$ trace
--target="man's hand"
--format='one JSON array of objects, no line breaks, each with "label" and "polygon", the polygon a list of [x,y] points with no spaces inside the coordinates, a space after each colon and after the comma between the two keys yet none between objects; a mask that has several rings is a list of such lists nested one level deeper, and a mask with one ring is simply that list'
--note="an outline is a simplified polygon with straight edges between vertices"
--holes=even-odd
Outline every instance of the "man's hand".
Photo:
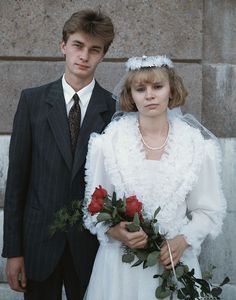
[{"label": "man's hand", "polygon": [[26,279],[24,262],[24,258],[22,257],[14,257],[12,258],[8,258],[7,260],[6,269],[7,279],[9,284],[11,288],[12,289],[19,292],[25,292],[26,290]]},{"label": "man's hand", "polygon": [[[186,241],[183,235],[177,235],[175,238],[171,239],[168,240],[173,260],[174,266],[178,263],[183,253],[188,246],[189,246]],[[171,269],[171,261],[168,249],[167,243],[165,242],[161,249],[160,256],[160,261],[163,266],[167,269]]]},{"label": "man's hand", "polygon": [[145,232],[141,229],[139,231],[135,232],[129,232],[126,228],[126,224],[130,224],[127,222],[121,222],[115,226],[110,228],[107,232],[107,234],[111,236],[114,239],[118,240],[127,246],[132,249],[139,248],[145,248],[145,247],[147,243],[147,236]]}]

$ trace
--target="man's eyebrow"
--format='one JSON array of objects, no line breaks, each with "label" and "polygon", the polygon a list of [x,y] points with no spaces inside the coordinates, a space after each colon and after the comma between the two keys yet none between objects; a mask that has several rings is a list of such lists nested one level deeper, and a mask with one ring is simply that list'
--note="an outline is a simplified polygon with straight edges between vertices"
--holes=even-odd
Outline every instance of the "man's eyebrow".
[{"label": "man's eyebrow", "polygon": [[94,45],[91,47],[96,48],[102,48],[102,46]]},{"label": "man's eyebrow", "polygon": [[77,40],[73,40],[72,43],[83,44],[81,41]]},{"label": "man's eyebrow", "polygon": [[[86,45],[84,43],[79,40],[75,40],[77,39],[73,40],[72,39],[72,43],[82,45]],[[92,45],[90,48],[101,50],[103,49],[103,47],[99,45]]]}]

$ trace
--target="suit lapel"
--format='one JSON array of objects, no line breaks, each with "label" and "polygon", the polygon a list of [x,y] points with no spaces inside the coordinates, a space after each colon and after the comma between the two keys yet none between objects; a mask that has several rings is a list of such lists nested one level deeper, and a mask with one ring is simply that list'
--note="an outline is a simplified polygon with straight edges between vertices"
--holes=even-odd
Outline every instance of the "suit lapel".
[{"label": "suit lapel", "polygon": [[62,86],[62,80],[60,79],[53,83],[49,92],[46,101],[52,106],[48,115],[48,121],[49,123],[57,143],[59,149],[69,169],[71,170],[72,164],[72,156],[71,151],[70,138],[68,122],[67,118],[65,102]]},{"label": "suit lapel", "polygon": [[105,127],[105,123],[102,117],[101,113],[107,110],[107,106],[102,88],[96,83],[89,103],[80,131],[80,132],[75,153],[74,160],[72,175],[72,180],[78,171],[85,161],[86,158],[88,141],[91,133],[94,132],[100,133]]}]

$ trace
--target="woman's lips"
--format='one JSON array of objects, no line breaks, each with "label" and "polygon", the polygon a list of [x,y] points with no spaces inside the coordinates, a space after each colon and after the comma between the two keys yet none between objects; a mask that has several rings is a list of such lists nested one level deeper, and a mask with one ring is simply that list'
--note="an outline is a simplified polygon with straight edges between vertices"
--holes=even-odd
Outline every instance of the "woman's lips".
[{"label": "woman's lips", "polygon": [[152,109],[153,107],[153,109],[157,107],[158,106],[160,105],[158,104],[149,104],[144,107]]}]

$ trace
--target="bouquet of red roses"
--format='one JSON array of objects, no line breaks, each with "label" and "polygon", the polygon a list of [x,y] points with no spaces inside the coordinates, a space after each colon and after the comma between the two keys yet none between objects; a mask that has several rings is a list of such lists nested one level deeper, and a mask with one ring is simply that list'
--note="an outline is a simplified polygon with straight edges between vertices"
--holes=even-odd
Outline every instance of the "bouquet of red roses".
[{"label": "bouquet of red roses", "polygon": [[[166,240],[165,236],[158,231],[158,222],[156,218],[160,210],[160,207],[156,210],[152,219],[145,218],[145,212],[143,208],[143,204],[134,196],[126,197],[117,200],[115,192],[111,197],[103,187],[100,186],[95,189],[88,207],[88,212],[92,215],[97,214],[97,222],[103,222],[107,223],[111,226],[114,226],[122,221],[126,221],[130,222],[126,227],[128,231],[138,231],[141,227],[148,236],[147,246],[143,249],[131,249],[124,245],[124,253],[121,260],[126,263],[133,263],[132,266],[133,267],[143,264],[143,269],[158,264],[158,260],[160,253],[160,249]],[[169,296],[172,297],[175,291],[176,292],[178,299],[205,299],[220,299],[219,296],[221,294],[223,285],[229,282],[229,278],[227,276],[219,286],[215,286],[208,280],[212,278],[211,272],[208,272],[208,278],[201,279],[194,276],[194,269],[189,270],[188,266],[180,262],[170,270],[164,270],[162,274],[155,275],[154,278],[161,277],[161,284],[156,288],[155,295],[157,299],[162,299]]]}]

